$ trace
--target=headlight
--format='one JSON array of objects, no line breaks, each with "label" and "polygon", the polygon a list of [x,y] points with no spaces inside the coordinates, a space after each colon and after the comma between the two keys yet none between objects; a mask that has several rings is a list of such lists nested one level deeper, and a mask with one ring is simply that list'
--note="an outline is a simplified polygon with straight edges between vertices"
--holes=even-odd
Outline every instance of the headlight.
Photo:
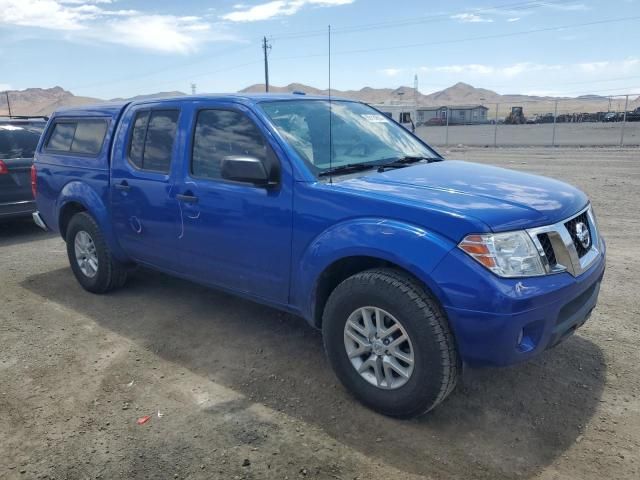
[{"label": "headlight", "polygon": [[496,274],[502,277],[517,277],[538,276],[546,274],[538,251],[529,235],[524,231],[511,232],[492,234],[474,234],[466,236],[459,244],[460,248],[478,262]]}]

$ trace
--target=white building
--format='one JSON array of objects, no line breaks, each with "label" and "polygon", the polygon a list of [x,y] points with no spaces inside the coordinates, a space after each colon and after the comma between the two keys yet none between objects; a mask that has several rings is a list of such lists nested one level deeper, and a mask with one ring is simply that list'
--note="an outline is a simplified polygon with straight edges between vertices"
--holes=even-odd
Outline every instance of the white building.
[{"label": "white building", "polygon": [[397,122],[407,127],[411,128],[412,124],[416,124],[416,110],[415,105],[399,105],[377,104],[372,104],[370,105]]},{"label": "white building", "polygon": [[447,124],[447,115],[449,115],[449,125],[460,124],[476,124],[487,123],[487,114],[488,108],[482,105],[455,105],[457,106],[423,107],[418,107],[416,114],[417,124]]}]

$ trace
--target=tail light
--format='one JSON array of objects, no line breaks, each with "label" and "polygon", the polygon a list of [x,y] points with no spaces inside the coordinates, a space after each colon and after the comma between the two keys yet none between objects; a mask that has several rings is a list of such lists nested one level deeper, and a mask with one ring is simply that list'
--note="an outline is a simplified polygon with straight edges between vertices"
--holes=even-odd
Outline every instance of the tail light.
[{"label": "tail light", "polygon": [[9,173],[7,165],[1,160],[0,161],[0,175],[8,174]]},{"label": "tail light", "polygon": [[30,175],[31,183],[31,188],[34,200],[36,198],[37,188],[37,170],[35,165],[34,163],[31,167]]}]

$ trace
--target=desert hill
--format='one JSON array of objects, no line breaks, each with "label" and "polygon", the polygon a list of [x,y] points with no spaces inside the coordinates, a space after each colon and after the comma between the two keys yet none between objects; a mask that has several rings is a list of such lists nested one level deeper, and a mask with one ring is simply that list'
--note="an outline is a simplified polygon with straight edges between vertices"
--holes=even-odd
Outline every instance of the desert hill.
[{"label": "desert hill", "polygon": [[[359,90],[332,90],[333,95],[373,104],[434,106],[482,104],[489,108],[489,118],[495,114],[495,105],[500,104],[499,116],[505,116],[512,106],[524,106],[526,115],[553,112],[555,101],[559,102],[558,113],[564,113],[609,111],[624,109],[624,99],[614,98],[609,105],[609,98],[596,95],[585,95],[578,97],[557,97],[510,94],[503,95],[487,89],[477,88],[463,82],[459,82],[449,88],[426,95],[416,91],[410,87],[403,86],[394,89],[365,87]],[[164,92],[107,100],[89,97],[78,96],[58,86],[49,89],[35,88],[8,92],[13,115],[47,115],[60,107],[102,103],[106,101],[121,101],[184,95],[184,93],[177,91]],[[270,86],[271,93],[282,93],[299,91],[315,95],[327,95],[329,91],[298,83],[293,83],[285,86]],[[240,90],[240,93],[264,93],[264,84],[255,84]],[[5,96],[0,94],[0,115],[4,115],[8,112]],[[629,100],[629,111],[640,106],[640,97]]]}]

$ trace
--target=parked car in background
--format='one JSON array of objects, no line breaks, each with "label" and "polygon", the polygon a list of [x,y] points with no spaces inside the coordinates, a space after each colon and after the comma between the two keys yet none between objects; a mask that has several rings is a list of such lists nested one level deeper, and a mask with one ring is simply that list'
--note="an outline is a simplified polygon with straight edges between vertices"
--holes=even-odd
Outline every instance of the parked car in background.
[{"label": "parked car in background", "polygon": [[0,123],[0,221],[9,218],[24,216],[30,216],[36,210],[31,185],[30,171],[33,161],[34,153],[40,137],[40,131],[25,126],[7,123]]},{"label": "parked car in background", "polygon": [[627,112],[627,115],[626,120],[630,122],[635,122],[640,121],[640,107],[639,107],[634,110],[635,111]]},{"label": "parked car in background", "polygon": [[552,113],[545,113],[537,116],[536,121],[536,123],[541,124],[549,124],[554,122],[554,114]]},{"label": "parked car in background", "polygon": [[32,216],[40,227],[59,232],[66,242],[71,269],[84,289],[99,294],[124,285],[130,268],[140,264],[242,296],[300,316],[322,332],[327,356],[339,379],[363,403],[387,415],[409,417],[426,412],[444,400],[456,386],[463,365],[507,365],[529,360],[563,341],[586,322],[595,307],[605,268],[605,250],[588,197],[577,188],[556,180],[470,162],[444,160],[441,155],[394,120],[364,104],[346,100],[290,95],[191,96],[60,110],[54,114],[38,146],[33,167],[38,211]]},{"label": "parked car in background", "polygon": [[615,112],[609,112],[605,114],[602,121],[605,122],[614,122],[618,121],[618,114]]},{"label": "parked car in background", "polygon": [[5,125],[17,126],[40,133],[44,130],[48,117],[44,116],[0,116],[0,126]]},{"label": "parked car in background", "polygon": [[434,117],[425,122],[424,121],[424,125],[435,126],[439,126],[446,125],[446,118],[438,117]]}]

